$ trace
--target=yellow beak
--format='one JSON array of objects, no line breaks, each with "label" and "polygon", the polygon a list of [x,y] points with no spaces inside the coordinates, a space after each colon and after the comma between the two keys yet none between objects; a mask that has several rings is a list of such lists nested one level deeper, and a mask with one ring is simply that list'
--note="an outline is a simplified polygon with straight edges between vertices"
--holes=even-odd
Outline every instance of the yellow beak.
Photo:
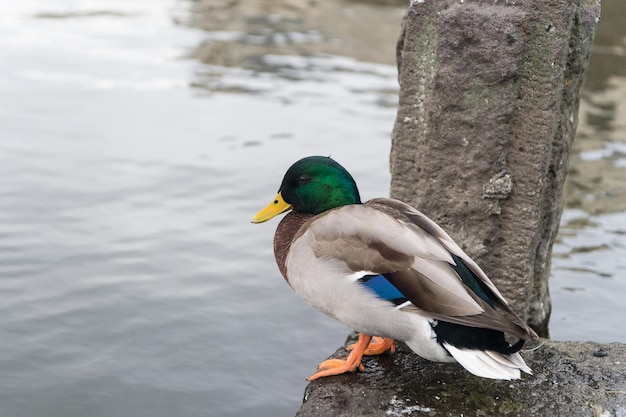
[{"label": "yellow beak", "polygon": [[251,221],[256,224],[261,223],[267,221],[280,214],[293,208],[292,206],[284,201],[280,192],[279,192],[273,201],[260,211],[253,217]]}]

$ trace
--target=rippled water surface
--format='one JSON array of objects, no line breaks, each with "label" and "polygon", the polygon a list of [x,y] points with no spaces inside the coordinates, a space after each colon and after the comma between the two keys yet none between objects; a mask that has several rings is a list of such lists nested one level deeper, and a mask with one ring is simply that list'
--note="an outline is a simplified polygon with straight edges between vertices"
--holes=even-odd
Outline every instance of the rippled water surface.
[{"label": "rippled water surface", "polygon": [[[354,173],[364,199],[388,194],[388,157],[397,96],[394,47],[404,5],[340,2],[305,10],[288,2],[256,2],[140,0],[45,1],[27,0],[6,4],[0,17],[0,340],[0,416],[290,416],[298,409],[307,377],[324,357],[342,344],[348,329],[311,309],[285,286],[274,265],[270,244],[276,224],[251,225],[248,219],[274,196],[284,171],[295,159],[312,154],[332,155]],[[551,331],[554,338],[626,342],[621,322],[626,313],[620,295],[626,291],[625,116],[624,36],[605,39],[593,55],[603,62],[586,88],[562,231],[554,252],[552,288],[554,310]]]}]

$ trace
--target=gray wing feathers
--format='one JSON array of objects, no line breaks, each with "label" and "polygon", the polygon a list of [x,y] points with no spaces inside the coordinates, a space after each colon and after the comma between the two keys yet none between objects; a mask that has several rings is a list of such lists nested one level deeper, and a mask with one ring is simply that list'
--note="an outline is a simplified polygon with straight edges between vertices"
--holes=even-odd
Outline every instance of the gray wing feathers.
[{"label": "gray wing feathers", "polygon": [[[362,205],[345,206],[331,210],[312,219],[305,229],[313,234],[313,252],[317,258],[331,259],[344,265],[347,275],[363,271],[370,273],[386,274],[395,286],[410,299],[416,308],[430,313],[436,318],[474,327],[488,327],[507,332],[526,339],[534,332],[518,319],[495,286],[481,269],[450,237],[440,226],[410,206],[397,200],[381,198],[371,200]],[[458,256],[493,293],[495,304],[516,318],[523,328],[511,322],[466,288],[450,264],[455,264],[450,253]]]},{"label": "gray wing feathers", "polygon": [[464,262],[486,285],[498,297],[500,302],[505,305],[509,305],[499,291],[485,273],[458,245],[438,224],[411,206],[398,200],[383,198],[377,198],[366,202],[374,207],[391,207],[406,217],[416,226],[420,228],[433,237],[446,249],[450,252],[461,258]]},{"label": "gray wing feathers", "polygon": [[330,258],[343,262],[349,273],[364,271],[379,274],[395,273],[397,277],[394,283],[401,292],[413,295],[422,302],[413,302],[424,310],[437,309],[443,314],[456,315],[481,314],[484,310],[468,293],[465,287],[449,264],[453,262],[450,252],[433,236],[417,225],[393,216],[388,207],[381,205],[368,205],[345,206],[328,212],[316,218],[307,229],[314,234],[313,251],[317,258]]}]

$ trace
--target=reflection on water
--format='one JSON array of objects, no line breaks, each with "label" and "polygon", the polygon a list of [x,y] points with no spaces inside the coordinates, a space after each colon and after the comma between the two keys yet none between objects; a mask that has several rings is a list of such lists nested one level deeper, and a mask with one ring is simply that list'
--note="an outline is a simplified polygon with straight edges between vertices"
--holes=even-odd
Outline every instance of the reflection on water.
[{"label": "reflection on water", "polygon": [[191,54],[206,64],[242,68],[253,68],[256,62],[265,55],[281,55],[306,56],[320,53],[352,57],[357,60],[395,65],[395,45],[406,4],[405,0],[345,1],[328,2],[284,0],[280,1],[198,0],[192,4],[192,13],[189,18],[189,24],[207,31],[206,39]]},{"label": "reflection on water", "polygon": [[597,30],[590,65],[586,74],[579,116],[579,125],[570,160],[570,169],[565,188],[565,210],[556,244],[553,249],[552,276],[550,285],[553,303],[550,331],[554,339],[613,341],[626,341],[626,331],[620,321],[626,314],[626,306],[617,295],[626,293],[625,264],[626,252],[626,96],[626,3],[618,0],[606,1],[602,1],[602,17]]},{"label": "reflection on water", "polygon": [[626,33],[624,29],[626,22],[626,3],[615,0],[602,2],[602,18],[597,30],[590,64],[588,68],[583,88],[583,96],[579,116],[579,125],[570,163],[570,171],[566,187],[566,206],[570,208],[579,208],[591,214],[619,212],[626,211]]},{"label": "reflection on water", "polygon": [[626,224],[624,212],[619,212],[593,216],[580,210],[569,209],[564,212],[559,238],[553,249],[551,288],[554,307],[550,325],[552,338],[560,340],[591,340],[601,342],[625,341],[626,337],[624,329],[620,322],[626,312],[622,297],[624,290],[624,275],[626,271]]},{"label": "reflection on water", "polygon": [[[305,306],[280,278],[270,255],[274,224],[250,226],[249,217],[273,197],[285,168],[305,154],[330,154],[347,166],[359,183],[364,199],[388,194],[388,153],[397,97],[395,42],[406,1],[245,1],[95,0],[87,2],[28,0],[6,6],[0,18],[0,92],[6,105],[0,107],[0,278],[0,414],[15,416],[244,416],[294,415],[306,383],[303,378],[343,341],[348,329]],[[624,198],[625,136],[624,119],[624,39],[619,0],[607,0],[581,109],[580,127],[567,186],[567,205],[553,263],[553,336],[560,339],[626,340],[620,324],[625,309],[614,295],[623,293],[626,225]]]}]

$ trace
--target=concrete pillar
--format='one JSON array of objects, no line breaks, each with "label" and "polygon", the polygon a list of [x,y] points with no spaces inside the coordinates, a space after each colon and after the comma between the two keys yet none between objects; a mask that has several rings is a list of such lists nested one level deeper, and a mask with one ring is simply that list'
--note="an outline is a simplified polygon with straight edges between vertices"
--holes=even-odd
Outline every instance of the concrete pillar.
[{"label": "concrete pillar", "polygon": [[391,196],[410,203],[436,221],[479,263],[519,313],[542,335],[546,336],[551,306],[548,287],[552,243],[557,232],[562,209],[564,179],[567,171],[569,150],[576,131],[580,89],[600,11],[600,0],[538,0],[530,1],[412,0],[404,20],[397,51],[400,88],[399,107],[392,138],[391,167],[392,177]]}]

